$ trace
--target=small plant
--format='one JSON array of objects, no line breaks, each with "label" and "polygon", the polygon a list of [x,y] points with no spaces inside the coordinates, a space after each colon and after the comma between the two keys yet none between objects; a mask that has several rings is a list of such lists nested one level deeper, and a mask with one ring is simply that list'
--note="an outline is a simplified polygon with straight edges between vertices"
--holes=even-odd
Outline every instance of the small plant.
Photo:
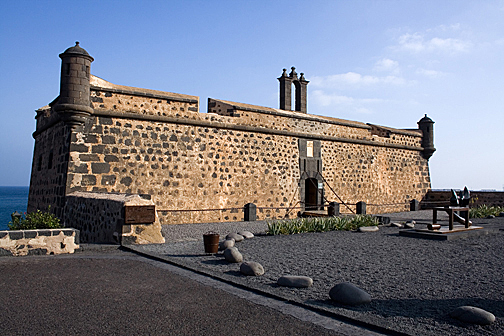
[{"label": "small plant", "polygon": [[50,212],[50,205],[47,212],[43,212],[39,210],[26,214],[25,218],[17,216],[11,214],[12,221],[8,223],[9,230],[21,230],[44,229],[50,229],[61,228],[60,219]]},{"label": "small plant", "polygon": [[470,218],[484,218],[490,215],[498,216],[501,212],[504,212],[504,207],[494,206],[488,206],[484,204],[474,208],[470,208],[469,213]]},{"label": "small plant", "polygon": [[268,227],[266,233],[269,235],[290,234],[294,234],[308,232],[323,232],[339,230],[354,230],[362,226],[375,226],[379,224],[377,218],[367,215],[354,215],[356,216],[335,217],[313,218],[299,218],[291,220],[278,220],[267,223]]}]

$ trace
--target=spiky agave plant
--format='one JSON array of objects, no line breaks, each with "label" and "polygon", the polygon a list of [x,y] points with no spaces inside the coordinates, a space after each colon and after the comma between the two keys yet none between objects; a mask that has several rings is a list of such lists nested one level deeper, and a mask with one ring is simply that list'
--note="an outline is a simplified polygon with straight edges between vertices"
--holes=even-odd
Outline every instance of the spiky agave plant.
[{"label": "spiky agave plant", "polygon": [[501,212],[504,212],[504,207],[494,206],[488,206],[485,204],[479,206],[474,208],[470,208],[469,213],[470,218],[484,218],[490,215],[498,216]]},{"label": "spiky agave plant", "polygon": [[298,218],[290,220],[275,220],[267,223],[268,227],[266,232],[268,235],[289,234],[295,234],[307,232],[324,232],[338,230],[355,230],[359,227],[364,226],[374,226],[378,225],[378,219],[370,215],[356,215],[354,216],[333,217],[317,218]]}]

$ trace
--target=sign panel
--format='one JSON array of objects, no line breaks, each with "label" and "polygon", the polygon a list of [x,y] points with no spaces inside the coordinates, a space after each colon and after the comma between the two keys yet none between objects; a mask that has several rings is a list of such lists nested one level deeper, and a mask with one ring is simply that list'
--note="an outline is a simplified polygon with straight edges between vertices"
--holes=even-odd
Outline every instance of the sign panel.
[{"label": "sign panel", "polygon": [[155,205],[142,206],[125,206],[125,224],[149,224],[155,222]]},{"label": "sign panel", "polygon": [[307,141],[306,143],[307,153],[307,157],[313,157],[313,141]]}]

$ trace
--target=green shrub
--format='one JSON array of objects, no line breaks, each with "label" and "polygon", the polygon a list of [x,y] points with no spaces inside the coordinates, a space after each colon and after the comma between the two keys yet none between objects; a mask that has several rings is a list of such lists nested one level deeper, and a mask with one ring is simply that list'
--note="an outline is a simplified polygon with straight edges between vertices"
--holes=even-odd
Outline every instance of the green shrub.
[{"label": "green shrub", "polygon": [[50,206],[47,212],[43,212],[39,210],[26,214],[24,218],[19,218],[11,214],[12,221],[8,223],[9,230],[21,230],[44,229],[50,229],[61,228],[60,219],[50,212]]},{"label": "green shrub", "polygon": [[369,215],[356,215],[354,216],[337,217],[307,218],[300,218],[289,220],[276,220],[267,223],[268,227],[266,233],[269,235],[290,234],[294,234],[308,232],[323,232],[339,230],[355,230],[359,227],[364,226],[374,226],[378,225],[378,219]]},{"label": "green shrub", "polygon": [[484,218],[490,215],[498,216],[501,212],[504,212],[504,207],[494,206],[488,206],[484,204],[474,208],[470,208],[469,214],[470,218]]}]

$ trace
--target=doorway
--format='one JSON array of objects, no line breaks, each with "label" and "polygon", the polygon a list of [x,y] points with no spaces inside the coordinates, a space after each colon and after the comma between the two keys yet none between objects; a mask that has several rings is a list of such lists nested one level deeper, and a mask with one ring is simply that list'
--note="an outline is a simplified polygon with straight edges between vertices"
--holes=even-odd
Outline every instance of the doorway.
[{"label": "doorway", "polygon": [[314,210],[318,209],[319,204],[318,199],[318,180],[314,178],[309,178],[305,179],[305,209],[308,210]]}]

